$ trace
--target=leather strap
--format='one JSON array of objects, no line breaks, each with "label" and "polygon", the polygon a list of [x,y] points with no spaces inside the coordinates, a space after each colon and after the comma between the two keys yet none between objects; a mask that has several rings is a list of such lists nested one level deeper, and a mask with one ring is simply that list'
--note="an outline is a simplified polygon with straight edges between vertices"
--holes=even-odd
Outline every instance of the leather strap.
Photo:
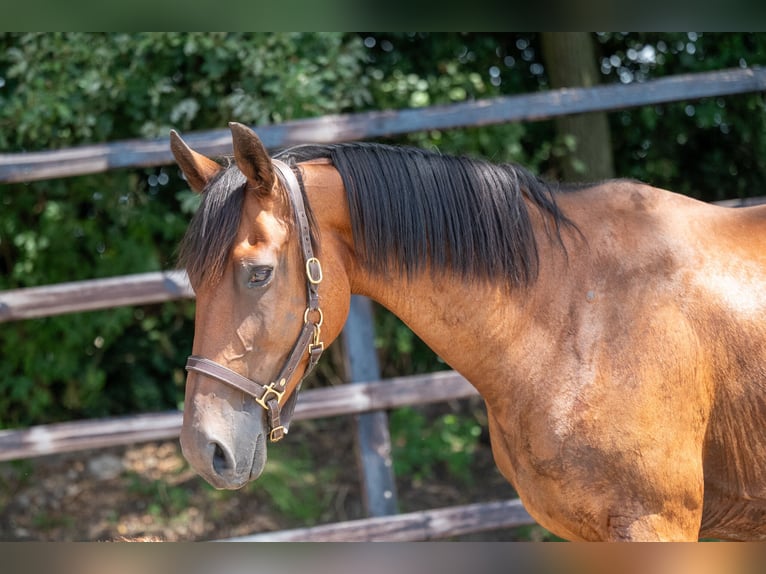
[{"label": "leather strap", "polygon": [[281,177],[290,198],[299,232],[299,236],[301,247],[304,257],[304,261],[308,261],[314,259],[309,222],[301,191],[301,187],[295,174],[291,168],[282,161],[274,159],[272,163]]},{"label": "leather strap", "polygon": [[197,372],[226,383],[231,386],[254,398],[261,399],[265,393],[265,387],[216,362],[197,355],[193,355],[187,358],[186,370]]},{"label": "leather strap", "polygon": [[321,281],[322,277],[321,265],[314,255],[312,245],[310,227],[301,191],[301,187],[296,176],[291,168],[281,160],[271,160],[274,166],[284,182],[292,204],[296,222],[298,226],[298,233],[306,267],[307,281],[308,309],[314,311],[319,308],[318,285]]},{"label": "leather strap", "polygon": [[[298,235],[305,264],[307,292],[307,305],[304,315],[304,325],[285,363],[274,381],[267,385],[260,384],[218,363],[200,356],[193,355],[188,358],[186,368],[217,380],[235,388],[255,399],[258,404],[267,411],[271,441],[276,442],[286,434],[295,404],[295,397],[303,381],[316,366],[324,349],[320,336],[323,316],[319,303],[318,285],[322,280],[322,269],[319,260],[314,256],[309,222],[299,182],[292,169],[286,164],[278,160],[271,160],[289,196],[297,225]],[[309,355],[309,362],[292,396],[288,398],[284,411],[285,416],[281,417],[280,402],[295,371],[306,353]]]}]

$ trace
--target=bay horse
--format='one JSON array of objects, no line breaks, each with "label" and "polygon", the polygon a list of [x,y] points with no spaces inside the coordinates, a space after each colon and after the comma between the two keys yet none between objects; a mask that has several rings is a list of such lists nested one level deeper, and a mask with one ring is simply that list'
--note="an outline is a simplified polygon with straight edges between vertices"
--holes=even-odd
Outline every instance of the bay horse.
[{"label": "bay horse", "polygon": [[300,382],[344,325],[352,293],[368,296],[398,315],[423,341],[474,386],[485,400],[494,459],[532,516],[545,528],[569,540],[697,540],[700,536],[727,539],[766,539],[766,207],[722,208],[634,181],[616,180],[571,189],[542,180],[520,166],[371,143],[296,146],[271,158],[254,131],[232,122],[233,156],[223,165],[191,149],[172,131],[171,149],[190,187],[203,195],[179,251],[197,297],[193,354],[189,361],[181,443],[185,457],[200,475],[217,488],[238,488],[259,476],[266,461],[267,442],[284,436]]}]

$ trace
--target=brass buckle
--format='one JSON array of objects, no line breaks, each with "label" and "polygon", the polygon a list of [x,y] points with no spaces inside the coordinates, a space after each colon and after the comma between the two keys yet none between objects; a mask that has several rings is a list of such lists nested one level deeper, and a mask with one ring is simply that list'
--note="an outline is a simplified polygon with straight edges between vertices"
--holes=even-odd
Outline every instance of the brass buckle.
[{"label": "brass buckle", "polygon": [[280,425],[270,431],[269,436],[269,440],[272,442],[277,442],[281,440],[287,434],[287,430],[284,426]]},{"label": "brass buckle", "polygon": [[[309,282],[314,285],[317,285],[322,282],[323,278],[323,274],[321,264],[319,260],[315,257],[310,257],[312,258],[307,259],[305,265],[307,278]],[[312,270],[312,265],[315,265],[317,275],[315,276]]]},{"label": "brass buckle", "polygon": [[324,353],[324,345],[322,341],[320,341],[316,343],[309,344],[308,348],[308,352],[310,355],[313,354],[316,349],[318,349],[320,353]]},{"label": "brass buckle", "polygon": [[[255,401],[266,410],[270,410],[267,401],[272,393],[274,395],[277,397],[277,402],[279,403],[285,393],[285,390],[279,391],[276,388],[277,383],[275,381],[264,387],[265,392],[261,398],[255,398]],[[279,386],[284,388],[286,382],[284,378],[279,382]]]}]

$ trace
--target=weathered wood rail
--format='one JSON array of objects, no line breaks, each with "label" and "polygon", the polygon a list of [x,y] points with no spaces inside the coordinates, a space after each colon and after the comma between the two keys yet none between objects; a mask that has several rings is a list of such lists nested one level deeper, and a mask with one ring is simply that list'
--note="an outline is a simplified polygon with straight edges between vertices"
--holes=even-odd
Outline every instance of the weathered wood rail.
[{"label": "weathered wood rail", "polygon": [[173,270],[174,271],[153,272],[101,279],[77,281],[46,286],[0,291],[0,322],[43,317],[76,312],[90,311],[121,306],[149,304],[195,297],[190,285],[185,271]]},{"label": "weathered wood rail", "polygon": [[[361,472],[369,518],[344,523],[242,537],[234,540],[306,540],[311,541],[424,540],[534,523],[518,500],[478,504],[396,515],[396,499],[382,494],[394,484],[387,455],[390,447],[384,409],[476,396],[476,392],[460,375],[450,372],[380,381],[370,334],[372,330],[369,304],[355,297],[344,340],[349,360],[351,385],[304,391],[296,408],[295,420],[350,414],[360,420],[358,438],[362,459]],[[426,108],[330,116],[256,128],[267,148],[274,149],[298,143],[322,143],[389,136],[419,131],[548,119],[563,115],[619,109],[766,90],[766,69],[735,69],[680,75],[634,84],[565,89]],[[127,305],[141,305],[194,297],[183,271],[165,271],[12,290],[0,291],[0,322],[20,320]],[[0,431],[0,461],[177,437],[182,423],[179,411],[39,426]],[[112,169],[157,166],[173,162],[166,138],[98,144],[62,150],[0,154],[0,183],[13,183],[96,173]],[[230,132],[224,129],[183,135],[194,148],[210,156],[230,154]],[[732,206],[763,202],[763,198],[720,202]]]},{"label": "weathered wood rail", "polygon": [[[44,425],[23,429],[0,430],[0,461],[12,460],[93,448],[101,448],[131,444],[146,441],[178,438],[181,426],[181,413],[177,411]],[[423,375],[418,375],[318,389],[309,389],[302,392],[292,417],[296,421],[380,411],[403,406],[433,403],[476,396],[476,390],[461,376],[451,370]]]},{"label": "weathered wood rail", "polygon": [[471,504],[460,506],[364,519],[297,529],[263,533],[227,539],[226,542],[359,542],[376,541],[389,542],[424,541],[459,536],[467,534],[534,524],[534,520],[528,513],[518,499],[503,501]]},{"label": "weathered wood rail", "polygon": [[[672,76],[639,83],[602,85],[589,88],[570,88],[422,108],[328,116],[257,127],[259,136],[267,148],[273,149],[301,143],[327,143],[390,136],[414,132],[525,121],[538,121],[566,115],[598,111],[611,111],[633,107],[766,90],[766,69],[754,67]],[[23,153],[0,154],[0,183],[23,182],[96,173],[118,168],[166,165],[174,161],[165,137],[151,140],[134,140],[77,147],[69,149]],[[228,128],[205,132],[184,134],[184,138],[192,148],[209,156],[231,154],[231,137]]]}]

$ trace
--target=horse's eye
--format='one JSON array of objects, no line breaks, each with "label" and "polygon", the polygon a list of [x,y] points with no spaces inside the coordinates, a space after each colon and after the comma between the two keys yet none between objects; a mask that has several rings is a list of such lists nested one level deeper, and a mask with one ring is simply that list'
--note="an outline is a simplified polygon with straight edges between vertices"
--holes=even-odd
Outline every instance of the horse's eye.
[{"label": "horse's eye", "polygon": [[252,266],[248,268],[247,281],[247,287],[249,288],[262,287],[269,283],[272,277],[273,268],[269,266]]}]

